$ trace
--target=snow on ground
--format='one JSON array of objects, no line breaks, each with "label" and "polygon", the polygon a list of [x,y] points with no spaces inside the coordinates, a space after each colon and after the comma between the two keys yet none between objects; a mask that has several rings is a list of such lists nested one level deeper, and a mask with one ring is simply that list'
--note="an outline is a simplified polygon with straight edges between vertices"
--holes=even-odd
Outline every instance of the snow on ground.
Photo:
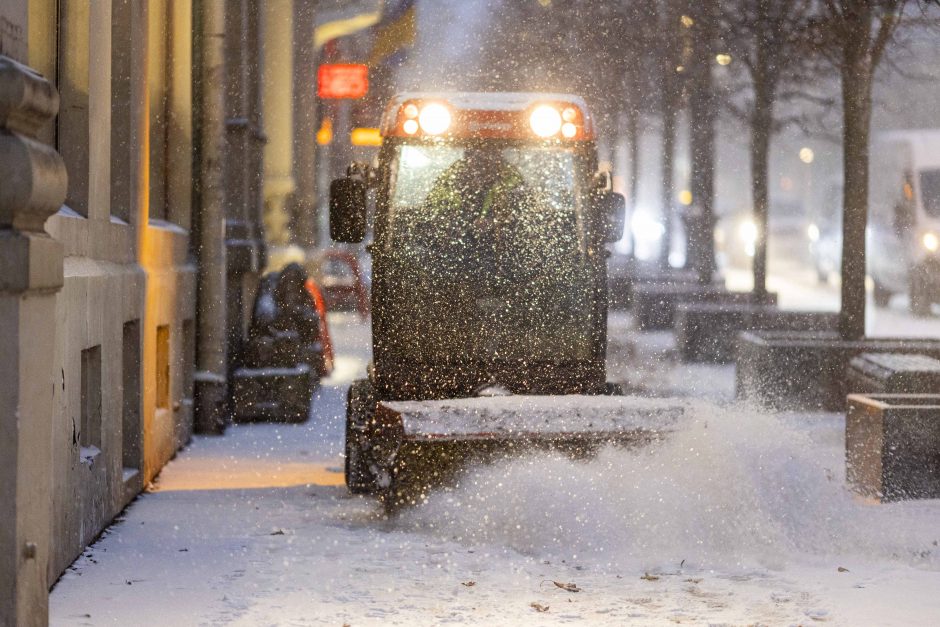
[{"label": "snow on ground", "polygon": [[[238,425],[219,438],[199,437],[164,470],[157,481],[60,580],[50,598],[53,625],[317,625],[716,624],[910,625],[940,623],[940,500],[874,506],[854,499],[844,489],[843,417],[837,414],[767,415],[733,403],[733,367],[677,365],[670,335],[632,332],[626,315],[611,318],[611,377],[653,394],[700,398],[677,434],[653,446],[637,450],[607,450],[588,462],[541,455],[468,471],[457,491],[434,494],[427,505],[387,521],[373,499],[350,496],[342,485],[342,420],[346,384],[364,372],[369,352],[367,327],[351,316],[332,317],[339,359],[336,374],[322,386],[307,425]],[[553,584],[576,584],[577,593]]]}]

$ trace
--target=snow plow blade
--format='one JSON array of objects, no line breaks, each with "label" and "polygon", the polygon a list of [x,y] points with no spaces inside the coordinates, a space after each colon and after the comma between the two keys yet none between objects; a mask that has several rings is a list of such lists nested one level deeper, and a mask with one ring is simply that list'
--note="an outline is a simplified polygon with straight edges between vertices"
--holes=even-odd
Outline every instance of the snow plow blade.
[{"label": "snow plow blade", "polygon": [[422,504],[432,489],[454,487],[462,470],[476,464],[484,464],[534,451],[558,451],[575,458],[588,458],[606,445],[633,446],[655,441],[674,429],[685,411],[680,401],[621,396],[508,396],[430,401],[379,402],[375,417],[373,440],[382,452],[384,479],[381,494],[387,512],[392,513],[403,507]]}]

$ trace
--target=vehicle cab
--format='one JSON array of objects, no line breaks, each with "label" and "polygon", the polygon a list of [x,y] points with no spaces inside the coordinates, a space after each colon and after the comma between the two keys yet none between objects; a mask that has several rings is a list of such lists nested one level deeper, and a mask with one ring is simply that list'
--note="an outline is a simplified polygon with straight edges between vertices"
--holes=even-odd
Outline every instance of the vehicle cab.
[{"label": "vehicle cab", "polygon": [[911,309],[918,314],[928,314],[932,303],[940,302],[940,129],[884,132],[876,136],[872,151],[870,183],[868,245],[868,269],[874,284],[875,298],[879,305],[886,305],[892,294],[908,292]]},{"label": "vehicle cab", "polygon": [[352,167],[347,177],[334,181],[331,191],[331,236],[338,241],[357,242],[366,236],[366,190],[375,192],[372,221],[373,377],[379,397],[397,399],[450,398],[470,395],[482,385],[497,384],[517,393],[598,392],[605,384],[607,289],[605,243],[621,238],[624,215],[623,197],[610,191],[610,176],[598,173],[594,127],[584,100],[572,95],[520,93],[408,93],[392,98],[382,119],[382,147],[373,167]]}]

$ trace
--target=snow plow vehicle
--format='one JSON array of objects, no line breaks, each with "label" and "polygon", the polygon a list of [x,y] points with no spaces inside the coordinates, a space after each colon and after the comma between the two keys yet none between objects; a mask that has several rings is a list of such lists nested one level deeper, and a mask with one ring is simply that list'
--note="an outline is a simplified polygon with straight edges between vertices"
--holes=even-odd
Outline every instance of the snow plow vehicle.
[{"label": "snow plow vehicle", "polygon": [[650,424],[674,421],[675,413],[656,401],[610,396],[617,390],[606,381],[607,244],[622,237],[625,199],[611,190],[609,174],[598,172],[594,128],[584,101],[577,96],[527,93],[412,93],[393,97],[382,118],[382,147],[373,165],[353,164],[345,177],[333,181],[330,192],[330,233],[337,242],[362,242],[367,232],[367,194],[374,190],[372,233],[372,325],[373,357],[368,378],[353,382],[348,394],[346,436],[346,484],[353,493],[379,493],[389,509],[421,501],[431,487],[452,481],[457,471],[471,460],[485,460],[533,447],[564,450],[580,455],[610,441],[642,439]]}]

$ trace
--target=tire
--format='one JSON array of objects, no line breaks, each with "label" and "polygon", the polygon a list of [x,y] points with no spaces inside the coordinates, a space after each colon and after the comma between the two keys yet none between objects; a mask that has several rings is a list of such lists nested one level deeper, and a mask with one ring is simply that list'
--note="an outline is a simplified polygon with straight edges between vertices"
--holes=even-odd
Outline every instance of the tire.
[{"label": "tire", "polygon": [[916,316],[921,317],[928,317],[931,313],[931,303],[924,285],[924,280],[919,271],[915,270],[911,274],[909,290],[910,312]]},{"label": "tire", "polygon": [[374,494],[379,490],[363,445],[365,436],[364,429],[371,419],[376,407],[376,399],[372,383],[369,379],[355,380],[350,386],[347,397],[347,405],[345,435],[345,479],[347,487],[353,494]]},{"label": "tire", "polygon": [[893,295],[892,292],[875,281],[873,289],[873,296],[876,306],[883,308],[887,308],[890,304],[890,301]]}]

